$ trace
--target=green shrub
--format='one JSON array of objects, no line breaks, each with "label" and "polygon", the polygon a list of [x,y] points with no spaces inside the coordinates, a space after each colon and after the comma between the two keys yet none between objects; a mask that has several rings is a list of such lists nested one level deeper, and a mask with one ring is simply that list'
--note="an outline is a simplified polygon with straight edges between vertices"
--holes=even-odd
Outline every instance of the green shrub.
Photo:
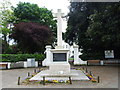
[{"label": "green shrub", "polygon": [[0,59],[1,62],[14,62],[23,61],[27,61],[27,58],[35,58],[36,61],[40,61],[39,60],[41,61],[44,60],[45,56],[44,54],[0,54],[0,57],[2,57],[2,59]]},{"label": "green shrub", "polygon": [[84,53],[79,57],[83,60],[97,60],[104,59],[104,57],[103,53]]}]

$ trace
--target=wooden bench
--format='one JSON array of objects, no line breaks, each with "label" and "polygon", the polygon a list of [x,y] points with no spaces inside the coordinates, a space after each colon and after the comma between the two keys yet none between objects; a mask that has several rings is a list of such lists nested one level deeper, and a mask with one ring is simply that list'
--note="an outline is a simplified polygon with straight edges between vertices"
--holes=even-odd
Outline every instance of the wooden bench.
[{"label": "wooden bench", "polygon": [[88,65],[100,65],[100,60],[87,60]]},{"label": "wooden bench", "polygon": [[6,63],[0,63],[0,69],[7,69],[8,68],[8,64]]}]

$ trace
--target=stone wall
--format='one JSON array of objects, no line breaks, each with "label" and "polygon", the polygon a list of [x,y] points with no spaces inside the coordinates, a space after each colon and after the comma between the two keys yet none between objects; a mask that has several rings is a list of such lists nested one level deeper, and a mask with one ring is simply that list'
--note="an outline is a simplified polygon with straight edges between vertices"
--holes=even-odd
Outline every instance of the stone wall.
[{"label": "stone wall", "polygon": [[[8,62],[0,62],[0,69],[8,69],[21,68],[25,68],[29,67],[27,63],[27,61],[22,61],[18,62],[13,63],[12,61],[12,63]],[[38,61],[35,61],[35,66],[31,66],[34,67],[38,67]]]},{"label": "stone wall", "polygon": [[17,63],[12,63],[10,64],[10,68],[24,68],[24,62],[15,62]]}]

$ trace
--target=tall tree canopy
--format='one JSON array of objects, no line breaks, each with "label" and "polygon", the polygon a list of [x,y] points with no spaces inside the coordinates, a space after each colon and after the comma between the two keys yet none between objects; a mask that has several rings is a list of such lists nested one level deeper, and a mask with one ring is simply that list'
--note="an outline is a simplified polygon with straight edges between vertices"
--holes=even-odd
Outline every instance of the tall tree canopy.
[{"label": "tall tree canopy", "polygon": [[11,24],[9,23],[11,23],[13,19],[15,19],[15,17],[14,17],[13,12],[11,8],[12,5],[11,4],[8,0],[3,0],[0,4],[0,31],[2,34],[2,38],[7,44],[8,42],[7,37],[10,32],[11,26],[10,28]]},{"label": "tall tree canopy", "polygon": [[[120,57],[118,54],[120,51],[118,48],[120,48],[119,37],[120,34],[119,33],[120,13],[119,15],[120,9],[120,3],[109,3],[101,2],[103,3],[93,2],[79,2],[81,3],[72,2],[71,5],[70,9],[70,13],[68,15],[69,17],[68,22],[68,26],[67,31],[65,35],[66,39],[65,38],[66,42],[67,42],[71,44],[74,42],[76,42],[83,50],[83,56],[82,54],[83,59],[103,59],[104,57],[104,50],[115,50],[115,56],[116,58]],[[116,57],[117,56],[119,57]]]},{"label": "tall tree canopy", "polygon": [[46,26],[41,25],[37,23],[29,22],[22,22],[14,25],[15,27],[13,29],[13,33],[11,34],[11,38],[14,38],[17,43],[18,43],[18,47],[20,47],[21,51],[23,51],[25,53],[35,53],[35,52],[39,53],[43,52],[44,48],[46,44],[51,44],[52,36],[52,31]]},{"label": "tall tree canopy", "polygon": [[119,28],[120,22],[120,3],[111,3],[113,4],[106,5],[105,9],[101,12],[96,11],[93,15],[90,16],[91,21],[88,30],[87,28],[87,33],[86,33],[90,39],[91,45],[92,43],[91,47],[93,51],[94,50],[98,52],[99,51],[103,52],[104,54],[104,50],[114,50],[115,56],[115,58],[120,58],[119,51],[120,53],[120,26]]},{"label": "tall tree canopy", "polygon": [[17,18],[16,21],[16,23],[23,22],[34,22],[42,24],[40,25],[45,25],[49,27],[52,31],[55,36],[56,34],[56,29],[57,31],[56,24],[56,19],[55,21],[51,11],[46,8],[38,8],[40,7],[36,4],[33,4],[20,2],[17,6],[16,8],[13,8],[14,14]]},{"label": "tall tree canopy", "polygon": [[12,22],[15,18],[15,15],[14,17],[13,12],[11,8],[12,5],[11,4],[9,1],[10,0],[1,0],[0,5],[0,45],[2,45],[2,51],[1,49],[2,52],[0,53],[8,53],[10,51],[9,44],[10,39],[8,37],[11,32],[12,26]]},{"label": "tall tree canopy", "polygon": [[20,2],[17,6],[18,7],[13,7],[14,15],[16,18],[16,19],[12,21],[16,22],[14,23],[14,27],[12,31],[12,33],[10,37],[16,41],[17,42],[17,46],[25,53],[27,52],[28,53],[33,53],[38,52],[40,53],[44,51],[44,48],[46,44],[51,44],[55,41],[56,37],[55,38],[56,34],[56,19],[55,21],[51,11],[46,8],[39,8],[37,4],[33,4]]}]

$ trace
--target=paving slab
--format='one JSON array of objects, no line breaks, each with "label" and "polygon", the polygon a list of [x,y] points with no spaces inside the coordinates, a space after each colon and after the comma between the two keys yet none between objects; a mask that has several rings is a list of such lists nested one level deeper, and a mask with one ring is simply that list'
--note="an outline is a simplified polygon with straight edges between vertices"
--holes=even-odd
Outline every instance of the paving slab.
[{"label": "paving slab", "polygon": [[34,69],[38,69],[39,71],[39,68],[41,68],[43,70],[47,70],[48,68],[46,67],[32,68],[18,69],[2,70],[0,70],[0,71],[2,74],[0,76],[2,75],[2,77],[0,77],[0,81],[2,81],[2,88],[118,88],[119,85],[118,80],[120,78],[118,78],[120,74],[118,74],[118,72],[119,69],[120,70],[120,67],[118,70],[118,68],[118,66],[71,66],[71,68],[77,68],[75,69],[83,68],[83,67],[88,69],[88,71],[92,71],[92,74],[97,77],[98,76],[100,76],[100,83],[94,83],[90,81],[82,81],[76,80],[78,81],[73,81],[72,84],[66,84],[62,83],[58,84],[59,83],[55,84],[49,83],[47,84],[46,82],[46,85],[41,84],[37,83],[39,84],[34,83],[36,84],[19,85],[17,85],[17,80],[20,75],[21,79],[21,83],[25,78],[26,76],[27,78],[27,73],[30,72],[30,74],[34,73]]}]

